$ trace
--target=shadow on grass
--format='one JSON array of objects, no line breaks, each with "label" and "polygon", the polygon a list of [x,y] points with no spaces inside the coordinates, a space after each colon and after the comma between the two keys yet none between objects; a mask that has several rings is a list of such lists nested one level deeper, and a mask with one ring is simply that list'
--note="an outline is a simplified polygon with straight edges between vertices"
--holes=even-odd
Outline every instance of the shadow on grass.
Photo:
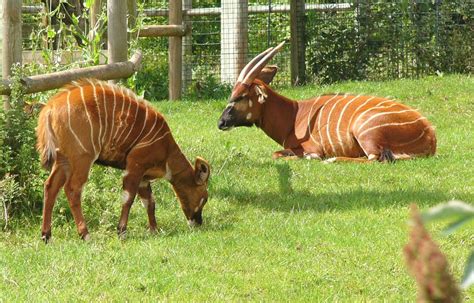
[{"label": "shadow on grass", "polygon": [[[216,189],[214,195],[218,198],[225,198],[232,203],[247,205],[252,205],[262,208],[279,211],[307,211],[324,212],[334,210],[368,209],[378,209],[396,206],[407,206],[414,202],[420,206],[433,205],[450,199],[452,195],[440,190],[414,190],[410,189],[404,190],[389,190],[385,189],[377,190],[365,189],[349,190],[346,192],[342,192],[333,193],[329,192],[317,194],[311,192],[307,190],[297,190],[293,189],[291,178],[291,169],[287,163],[279,163],[275,165],[278,172],[279,190],[274,192],[255,192],[249,191],[244,188],[231,188],[231,187]],[[325,186],[319,185],[315,184],[315,186]]]}]

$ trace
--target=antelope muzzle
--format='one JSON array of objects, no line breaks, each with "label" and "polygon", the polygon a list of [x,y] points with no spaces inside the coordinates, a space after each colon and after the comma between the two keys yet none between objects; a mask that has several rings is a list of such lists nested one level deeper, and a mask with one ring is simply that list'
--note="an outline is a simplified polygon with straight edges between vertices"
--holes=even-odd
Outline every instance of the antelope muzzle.
[{"label": "antelope muzzle", "polygon": [[234,110],[232,105],[230,103],[224,110],[218,122],[218,128],[221,130],[229,130],[234,126],[235,122],[234,120],[233,122],[232,115]]},{"label": "antelope muzzle", "polygon": [[224,110],[218,122],[218,129],[225,131],[230,130],[234,127],[245,126],[250,127],[254,124],[246,119],[246,113],[242,113],[236,109],[233,103],[229,103],[227,107]]},{"label": "antelope muzzle", "polygon": [[199,212],[194,213],[194,214],[191,219],[188,220],[188,224],[190,227],[194,227],[202,225],[203,221],[202,216],[202,210],[197,211]]}]

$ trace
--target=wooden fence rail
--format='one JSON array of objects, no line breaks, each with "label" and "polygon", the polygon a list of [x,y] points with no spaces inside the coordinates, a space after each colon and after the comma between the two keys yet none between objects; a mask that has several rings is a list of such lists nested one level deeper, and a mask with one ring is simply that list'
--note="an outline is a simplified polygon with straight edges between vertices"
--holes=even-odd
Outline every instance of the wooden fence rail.
[{"label": "wooden fence rail", "polygon": [[[40,75],[21,78],[25,93],[32,93],[50,90],[59,88],[72,81],[84,78],[94,78],[102,80],[108,80],[125,78],[129,77],[139,70],[141,64],[142,56],[141,51],[136,51],[129,61],[112,63],[108,64],[69,70]],[[2,80],[0,83],[0,95],[9,95],[11,92],[10,86],[11,82],[10,80]]]},{"label": "wooden fence rail", "polygon": [[190,28],[182,25],[149,25],[143,27],[139,29],[139,37],[151,37],[170,36],[181,37],[186,35],[190,30]]},{"label": "wooden fence rail", "polygon": [[[305,4],[305,11],[315,11],[321,12],[342,11],[351,10],[353,9],[350,3],[337,3],[333,4]],[[290,13],[291,9],[291,5],[273,5],[270,11],[268,5],[248,5],[248,14],[265,14],[270,12],[272,13]],[[213,8],[195,8],[183,10],[183,14],[186,16],[202,16],[219,15],[223,12],[220,7],[215,7]],[[145,9],[144,14],[149,17],[166,17],[169,13],[169,9]]]},{"label": "wooden fence rail", "polygon": [[[332,4],[305,4],[305,11],[316,11],[323,12],[340,11],[351,10],[352,8],[351,3],[336,3]],[[201,8],[183,9],[183,16],[198,16],[221,15],[221,7],[216,7],[214,8]],[[149,17],[167,17],[169,14],[169,9],[145,9],[144,14]],[[248,10],[249,14],[262,14],[269,13],[268,5],[255,5],[253,6],[249,6]],[[286,5],[273,5],[271,8],[271,13],[290,13],[290,5]],[[43,6],[36,5],[38,6],[23,6],[22,13],[29,14],[41,13]]]}]

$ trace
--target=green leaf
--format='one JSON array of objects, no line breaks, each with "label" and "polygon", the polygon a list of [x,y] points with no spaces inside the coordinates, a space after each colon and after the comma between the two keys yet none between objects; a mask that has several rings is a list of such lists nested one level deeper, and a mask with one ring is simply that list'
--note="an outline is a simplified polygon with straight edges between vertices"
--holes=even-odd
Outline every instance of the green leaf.
[{"label": "green leaf", "polygon": [[461,282],[461,286],[463,289],[467,289],[470,285],[474,284],[474,251],[472,251],[470,256],[468,259],[465,269],[463,277]]},{"label": "green leaf", "polygon": [[92,5],[94,0],[87,0],[85,1],[84,2],[84,6],[86,9],[90,9]]},{"label": "green leaf", "polygon": [[48,28],[47,34],[48,38],[52,39],[53,38],[56,36],[56,32],[51,28]]},{"label": "green leaf", "polygon": [[469,216],[464,216],[448,225],[442,232],[445,236],[449,235],[463,225],[472,220],[474,220],[474,215],[467,215]]},{"label": "green leaf", "polygon": [[424,222],[428,222],[436,220],[451,218],[468,217],[466,216],[472,217],[474,214],[474,207],[462,201],[453,200],[446,203],[441,204],[430,209],[422,213],[422,218]]}]

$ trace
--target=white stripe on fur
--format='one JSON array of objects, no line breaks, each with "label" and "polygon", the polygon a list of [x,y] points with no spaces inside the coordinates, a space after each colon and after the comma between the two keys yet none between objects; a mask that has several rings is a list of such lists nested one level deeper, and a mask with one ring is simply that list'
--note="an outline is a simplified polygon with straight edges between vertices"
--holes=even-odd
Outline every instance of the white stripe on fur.
[{"label": "white stripe on fur", "polygon": [[427,118],[423,117],[421,117],[417,119],[409,122],[393,123],[388,123],[380,125],[375,126],[367,129],[361,132],[358,136],[358,137],[362,137],[364,135],[368,132],[382,127],[391,126],[400,126],[404,125],[413,124],[421,120],[425,120]]},{"label": "white stripe on fur", "polygon": [[77,135],[74,131],[71,125],[71,121],[70,114],[71,116],[70,100],[70,96],[71,92],[72,91],[68,90],[67,95],[66,102],[67,100],[68,123],[68,126],[70,131],[73,135],[80,146],[86,153],[87,151],[86,149]]}]

